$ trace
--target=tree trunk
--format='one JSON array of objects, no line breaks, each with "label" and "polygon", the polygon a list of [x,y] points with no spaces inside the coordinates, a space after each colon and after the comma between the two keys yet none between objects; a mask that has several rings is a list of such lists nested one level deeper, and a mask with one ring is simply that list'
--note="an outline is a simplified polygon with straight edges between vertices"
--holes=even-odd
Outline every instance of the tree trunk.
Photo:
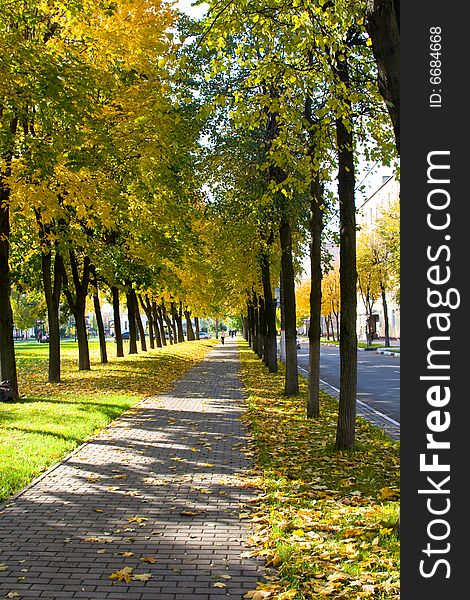
[{"label": "tree trunk", "polygon": [[385,347],[390,347],[390,328],[389,323],[388,308],[386,296],[386,292],[385,288],[381,285],[381,290],[382,302],[384,317],[384,329],[385,343]]},{"label": "tree trunk", "polygon": [[284,393],[289,396],[296,395],[299,391],[297,356],[297,345],[295,287],[295,278],[292,254],[292,242],[291,227],[285,215],[281,216],[280,231],[281,255],[281,264],[284,298],[285,338],[286,362],[286,367],[285,386]]},{"label": "tree trunk", "polygon": [[378,87],[387,107],[393,126],[398,154],[400,154],[400,125],[399,121],[400,109],[400,38],[399,15],[399,0],[367,0],[366,7],[366,27],[372,42],[372,50],[377,64],[378,76]]},{"label": "tree trunk", "polygon": [[242,327],[242,335],[245,340],[249,339],[248,338],[248,332],[247,317],[242,315],[241,317]]},{"label": "tree trunk", "polygon": [[179,302],[179,307],[176,311],[176,306],[175,309],[175,313],[177,326],[178,342],[181,343],[185,341],[184,336],[182,318],[183,314],[182,301]]},{"label": "tree trunk", "polygon": [[270,272],[269,257],[264,253],[261,257],[261,271],[263,286],[263,291],[265,302],[265,317],[266,329],[264,351],[265,363],[268,368],[269,372],[274,373],[278,372],[277,358],[276,335],[276,316],[275,301],[272,293]]},{"label": "tree trunk", "polygon": [[[338,450],[352,449],[355,445],[356,399],[357,385],[357,345],[356,322],[357,317],[356,260],[356,236],[355,197],[354,193],[355,183],[352,126],[341,117],[336,120],[336,130],[338,153],[338,191],[340,210],[340,300],[341,312],[340,335],[340,390],[336,439],[336,446]],[[339,62],[338,70],[341,81],[349,82],[347,66],[344,62]]]},{"label": "tree trunk", "polygon": [[129,288],[129,290],[126,295],[127,301],[127,306],[129,325],[129,354],[138,354],[137,343],[137,333],[136,314],[136,310],[132,293]]},{"label": "tree trunk", "polygon": [[96,277],[96,272],[94,267],[92,268],[93,280],[94,278],[93,284],[94,288],[93,293],[93,301],[95,314],[96,318],[99,337],[100,355],[100,360],[101,364],[106,364],[108,361],[107,355],[106,340],[103,320],[102,316],[100,303],[98,289],[98,285]]},{"label": "tree trunk", "polygon": [[74,289],[74,295],[68,286],[68,277],[64,266],[63,270],[64,292],[75,319],[75,323],[79,354],[79,370],[90,370],[90,362],[87,331],[85,317],[86,300],[90,275],[90,267],[91,263],[89,258],[86,255],[83,260],[83,270],[81,278],[78,269],[78,262],[74,251],[72,249],[69,253],[70,264]]},{"label": "tree trunk", "polygon": [[163,300],[162,299],[161,305],[161,309],[162,315],[167,327],[170,345],[176,343],[176,339],[173,336],[173,326],[171,321],[166,310],[166,308]]},{"label": "tree trunk", "polygon": [[171,324],[173,335],[174,343],[178,343],[180,341],[178,336],[177,315],[176,307],[174,302],[170,302]]},{"label": "tree trunk", "polygon": [[144,329],[140,313],[139,303],[138,302],[136,293],[134,289],[132,289],[131,292],[133,303],[134,305],[136,325],[139,333],[141,348],[142,351],[147,351],[147,346],[146,342],[145,329]]},{"label": "tree trunk", "polygon": [[258,312],[259,326],[258,355],[263,361],[266,365],[265,351],[266,337],[266,329],[265,308],[265,304],[264,299],[260,294],[258,301],[259,308]]},{"label": "tree trunk", "polygon": [[254,349],[254,312],[253,305],[251,299],[247,303],[247,340],[252,350]]},{"label": "tree trunk", "polygon": [[184,313],[186,321],[187,336],[187,340],[189,341],[193,341],[195,340],[195,336],[191,321],[191,314],[189,310],[185,310]]},{"label": "tree trunk", "polygon": [[320,346],[321,324],[321,301],[322,297],[321,288],[322,279],[321,256],[321,238],[323,227],[323,212],[321,208],[323,191],[318,176],[312,183],[311,193],[310,242],[310,272],[311,280],[310,303],[310,321],[308,334],[309,340],[309,366],[307,412],[307,418],[314,418],[319,417],[320,413],[319,391],[320,387]]},{"label": "tree trunk", "polygon": [[[63,260],[56,247],[54,259],[54,266],[52,266],[52,250],[44,248],[41,253],[42,270],[42,274],[45,298],[47,307],[49,330],[49,352],[48,381],[51,383],[59,383],[61,376],[60,335],[59,308],[60,304],[60,297],[62,284]],[[42,242],[47,243],[44,236]]]},{"label": "tree trunk", "polygon": [[10,286],[9,251],[9,234],[10,230],[9,219],[9,209],[4,198],[6,197],[2,188],[0,200],[0,377],[1,381],[9,381],[12,388],[13,397],[16,401],[19,397],[18,388],[15,352],[14,348],[13,329],[13,321],[10,296],[11,291]]},{"label": "tree trunk", "polygon": [[200,334],[200,330],[199,317],[195,317],[194,319],[195,323],[195,339],[198,340],[200,339],[199,332]]},{"label": "tree trunk", "polygon": [[111,287],[113,310],[114,324],[114,328],[116,347],[116,357],[123,357],[124,353],[122,336],[121,323],[120,311],[119,290],[115,285]]},{"label": "tree trunk", "polygon": [[154,332],[155,328],[154,321],[151,304],[149,298],[140,294],[139,294],[138,298],[147,318],[148,327],[149,331],[149,347],[153,350],[155,347],[155,343]]},{"label": "tree trunk", "polygon": [[[13,399],[17,400],[19,396],[13,333],[13,318],[11,306],[11,289],[9,260],[10,246],[10,215],[9,211],[10,187],[6,180],[11,174],[11,162],[14,150],[11,149],[0,157],[4,160],[3,173],[0,172],[0,381],[10,381]],[[10,123],[11,146],[12,146],[18,123],[17,118],[13,118]]]},{"label": "tree trunk", "polygon": [[259,311],[260,313],[258,298],[256,293],[253,293],[253,349],[259,358],[263,357],[260,351],[261,344],[260,343],[260,320]]},{"label": "tree trunk", "polygon": [[159,309],[157,306],[156,301],[152,301],[152,309],[154,324],[156,340],[157,347],[166,346],[165,331],[164,332],[163,320]]}]

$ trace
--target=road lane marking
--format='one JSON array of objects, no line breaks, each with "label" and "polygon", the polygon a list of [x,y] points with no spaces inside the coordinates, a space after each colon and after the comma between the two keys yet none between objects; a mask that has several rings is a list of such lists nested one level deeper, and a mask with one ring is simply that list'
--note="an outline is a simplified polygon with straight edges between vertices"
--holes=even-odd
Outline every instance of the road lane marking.
[{"label": "road lane marking", "polygon": [[[395,420],[387,415],[386,415],[370,406],[367,403],[363,402],[356,398],[357,403],[371,411],[375,414],[385,419],[394,425],[400,428],[400,423]],[[321,379],[319,381],[325,385],[329,386],[330,388],[334,390],[338,393],[340,393],[339,389],[327,382]],[[299,370],[304,371],[308,376],[308,371],[304,368],[299,366]]]}]

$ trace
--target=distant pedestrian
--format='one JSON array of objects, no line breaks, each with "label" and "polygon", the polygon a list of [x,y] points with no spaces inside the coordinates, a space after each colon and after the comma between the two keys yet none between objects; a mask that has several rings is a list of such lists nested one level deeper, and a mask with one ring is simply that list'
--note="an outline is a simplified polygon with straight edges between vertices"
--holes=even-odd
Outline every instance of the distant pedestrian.
[{"label": "distant pedestrian", "polygon": [[222,344],[224,344],[225,336],[225,331],[223,330],[222,329],[220,334],[221,336],[221,340]]}]

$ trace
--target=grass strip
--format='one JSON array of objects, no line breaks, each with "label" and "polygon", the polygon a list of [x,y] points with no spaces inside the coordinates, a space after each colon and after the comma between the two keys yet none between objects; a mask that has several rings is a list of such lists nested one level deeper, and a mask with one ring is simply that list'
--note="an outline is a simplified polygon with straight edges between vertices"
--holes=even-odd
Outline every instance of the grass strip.
[{"label": "grass strip", "polygon": [[[65,342],[61,345],[62,363],[62,382],[58,384],[47,384],[48,348],[46,344],[22,343],[15,346],[20,386],[20,399],[16,402],[0,402],[0,500],[4,500],[20,490],[35,478],[143,398],[164,392],[192,366],[203,358],[218,343],[212,339],[178,344],[120,358],[110,358],[108,364],[100,365],[98,341],[90,341],[90,355],[92,367],[91,371],[78,371],[78,350],[76,342]],[[107,355],[112,357],[115,352],[114,344],[110,341]]]},{"label": "grass strip", "polygon": [[300,377],[300,394],[295,397],[283,396],[284,371],[271,375],[245,342],[240,340],[241,375],[249,398],[249,406],[244,418],[251,429],[261,494],[257,499],[258,504],[251,515],[254,531],[250,541],[254,547],[252,554],[265,556],[268,569],[268,579],[244,597],[256,600],[271,598],[283,600],[329,598],[338,600],[370,598],[386,600],[399,599],[399,544],[397,524],[399,509],[399,444],[358,416],[357,423],[357,449],[353,452],[337,452],[334,448],[338,405],[335,399],[321,391],[321,418],[306,419],[307,381]]}]

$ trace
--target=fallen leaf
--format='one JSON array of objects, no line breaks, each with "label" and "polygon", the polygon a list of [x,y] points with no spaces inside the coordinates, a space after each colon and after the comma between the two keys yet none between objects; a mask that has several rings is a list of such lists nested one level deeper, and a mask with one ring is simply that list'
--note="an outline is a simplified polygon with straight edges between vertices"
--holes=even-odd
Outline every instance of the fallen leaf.
[{"label": "fallen leaf", "polygon": [[228,586],[224,583],[220,582],[215,582],[213,585],[213,587],[220,588],[225,588]]},{"label": "fallen leaf", "polygon": [[10,567],[4,563],[0,563],[0,571],[4,571],[8,569]]},{"label": "fallen leaf", "polygon": [[301,529],[297,529],[293,531],[292,530],[292,534],[297,537],[303,537],[305,535],[305,531]]},{"label": "fallen leaf", "polygon": [[266,598],[268,598],[272,596],[272,592],[269,591],[259,590],[248,591],[244,596],[244,598],[247,598],[253,600],[262,600]]},{"label": "fallen leaf", "polygon": [[128,583],[133,580],[133,576],[132,573],[133,569],[129,567],[124,567],[123,569],[113,572],[109,577],[109,579],[115,579],[118,581],[124,581]]},{"label": "fallen leaf", "polygon": [[297,592],[294,588],[290,590],[282,593],[276,596],[276,600],[293,600],[293,598],[295,598]]},{"label": "fallen leaf", "polygon": [[134,581],[135,580],[144,581],[148,581],[152,576],[152,574],[150,573],[145,573],[141,574],[137,574],[133,576]]},{"label": "fallen leaf", "polygon": [[135,516],[136,517],[132,517],[128,518],[128,522],[131,523],[133,522],[140,523],[147,521],[148,521],[148,518]]},{"label": "fallen leaf", "polygon": [[181,514],[183,516],[194,516],[199,515],[205,512],[206,511],[200,510],[193,511],[187,510],[186,511],[182,511]]},{"label": "fallen leaf", "polygon": [[152,564],[157,562],[157,560],[155,557],[149,556],[145,556],[147,557],[142,557],[139,559],[143,562]]},{"label": "fallen leaf", "polygon": [[19,598],[20,596],[21,595],[17,592],[11,591],[6,595],[6,598]]},{"label": "fallen leaf", "polygon": [[277,567],[282,563],[282,559],[279,554],[275,553],[271,559],[266,562],[266,566],[271,566],[276,568]]}]

